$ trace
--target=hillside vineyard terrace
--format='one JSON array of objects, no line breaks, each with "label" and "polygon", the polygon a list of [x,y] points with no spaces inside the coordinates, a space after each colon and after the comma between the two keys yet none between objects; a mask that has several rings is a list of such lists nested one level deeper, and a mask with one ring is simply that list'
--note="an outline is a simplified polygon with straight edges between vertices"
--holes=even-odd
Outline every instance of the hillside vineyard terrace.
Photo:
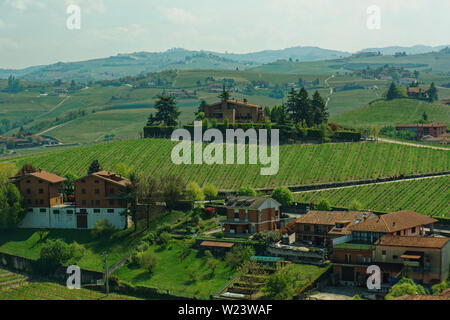
[{"label": "hillside vineyard terrace", "polygon": [[[209,165],[216,164],[235,164],[235,157],[238,165],[245,165],[247,158],[246,154],[247,138],[248,140],[248,164],[255,165],[261,164],[268,167],[261,168],[260,174],[264,176],[275,175],[279,172],[279,129],[270,129],[270,156],[268,145],[268,129],[249,129],[245,132],[241,129],[227,129],[225,139],[221,131],[217,129],[208,129],[203,133],[201,121],[194,122],[194,135],[193,140],[190,132],[185,129],[179,129],[172,132],[171,141],[181,141],[172,150],[171,157],[173,163],[177,165],[184,164],[188,165],[193,164],[199,165],[204,163]],[[211,142],[204,149],[203,142]],[[224,140],[225,146],[226,159],[224,159]]]}]

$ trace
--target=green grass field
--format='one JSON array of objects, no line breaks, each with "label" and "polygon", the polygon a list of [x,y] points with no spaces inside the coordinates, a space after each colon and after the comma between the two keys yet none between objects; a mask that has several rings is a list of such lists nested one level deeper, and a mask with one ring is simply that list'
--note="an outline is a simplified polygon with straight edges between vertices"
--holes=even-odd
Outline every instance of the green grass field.
[{"label": "green grass field", "polygon": [[137,299],[131,297],[114,294],[107,295],[103,293],[96,291],[84,289],[75,290],[71,290],[64,286],[51,282],[39,282],[29,281],[26,277],[0,269],[0,300],[124,300]]},{"label": "green grass field", "polygon": [[429,121],[435,121],[450,125],[450,106],[438,103],[433,103],[412,99],[401,99],[397,100],[376,102],[369,106],[365,106],[336,116],[330,119],[331,122],[335,122],[341,125],[349,127],[369,127],[376,124],[380,128],[384,126],[394,126],[400,123],[411,123],[422,118],[423,113],[426,112]]},{"label": "green grass field", "polygon": [[385,143],[335,143],[316,145],[285,145],[280,147],[279,173],[271,176],[260,176],[261,165],[174,165],[171,160],[171,152],[176,143],[162,139],[140,139],[70,148],[64,150],[24,156],[7,159],[20,166],[27,162],[37,167],[62,175],[72,172],[80,177],[86,173],[90,163],[95,159],[99,160],[104,169],[113,170],[119,162],[135,168],[139,173],[159,177],[169,174],[181,176],[188,182],[195,181],[201,185],[209,182],[224,190],[236,189],[243,185],[247,185],[259,188],[310,184],[378,178],[421,173],[440,172],[448,170],[450,166],[450,151],[429,149]]},{"label": "green grass field", "polygon": [[295,194],[295,201],[303,203],[317,203],[322,199],[327,199],[331,205],[339,207],[348,207],[354,199],[360,202],[364,210],[371,210],[385,212],[394,212],[400,210],[411,210],[426,215],[431,215],[437,217],[450,217],[450,198],[449,193],[450,179],[449,175],[444,177],[390,183],[365,186],[361,186],[311,192],[306,192]]},{"label": "green grass field", "polygon": [[[207,267],[206,259],[197,249],[191,249],[190,253],[183,259],[180,258],[183,249],[181,245],[182,240],[172,240],[165,249],[159,245],[152,245],[149,250],[155,254],[157,258],[157,265],[155,269],[151,274],[147,271],[140,268],[127,265],[117,270],[115,273],[120,279],[131,283],[135,285],[139,285],[157,288],[161,290],[169,290],[171,294],[187,297],[206,299],[225,284],[235,272],[220,258],[218,258],[219,264],[213,275],[211,268]],[[188,273],[195,272],[195,280],[194,282]]]}]

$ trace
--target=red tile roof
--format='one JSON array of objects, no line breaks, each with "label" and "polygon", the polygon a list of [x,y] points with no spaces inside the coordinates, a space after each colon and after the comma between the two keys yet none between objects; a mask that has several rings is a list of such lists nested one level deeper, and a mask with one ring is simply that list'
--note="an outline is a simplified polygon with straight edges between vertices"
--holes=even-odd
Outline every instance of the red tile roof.
[{"label": "red tile roof", "polygon": [[399,236],[385,235],[378,240],[375,244],[377,246],[391,246],[402,247],[425,248],[442,248],[450,239],[446,237],[431,237],[409,236]]},{"label": "red tile roof", "polygon": [[49,172],[44,171],[40,171],[40,172],[29,173],[21,176],[17,176],[13,178],[12,179],[17,181],[22,179],[28,177],[32,176],[38,178],[38,179],[46,181],[50,183],[59,183],[67,180],[66,178],[62,177],[59,176]]},{"label": "red tile roof", "polygon": [[93,173],[92,175],[100,178],[109,182],[120,185],[125,187],[131,183],[130,180],[129,180],[122,176],[112,172],[106,171],[99,171],[101,172]]},{"label": "red tile roof", "polygon": [[383,233],[391,233],[414,227],[431,224],[437,222],[437,220],[420,214],[415,212],[405,210],[393,213],[382,215],[378,217],[373,217],[365,221],[355,225],[348,227],[352,231],[380,232]]},{"label": "red tile roof", "polygon": [[411,128],[428,127],[448,127],[444,124],[443,124],[436,122],[430,122],[432,123],[420,124],[421,123],[415,124],[399,124],[395,127],[400,128]]}]

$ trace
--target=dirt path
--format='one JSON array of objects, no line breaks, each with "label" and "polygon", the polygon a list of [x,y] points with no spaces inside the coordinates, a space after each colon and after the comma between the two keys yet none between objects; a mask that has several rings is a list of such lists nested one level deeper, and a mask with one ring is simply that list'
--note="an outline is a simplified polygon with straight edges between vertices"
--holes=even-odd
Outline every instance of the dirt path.
[{"label": "dirt path", "polygon": [[378,142],[379,141],[387,143],[397,144],[410,146],[417,147],[433,149],[437,150],[441,150],[450,151],[450,148],[441,147],[428,145],[424,145],[412,143],[405,142],[394,140],[387,139],[383,138],[378,138]]},{"label": "dirt path", "polygon": [[330,80],[334,78],[335,76],[336,75],[332,75],[324,81],[325,85],[330,88],[330,94],[327,98],[327,100],[325,106],[328,107],[328,105],[331,100],[331,98],[334,92],[333,88],[329,85],[328,80]]},{"label": "dirt path", "polygon": [[66,96],[64,99],[52,108],[46,112],[38,116],[36,119],[40,119],[46,115],[52,112],[58,108],[67,101],[70,97],[71,96]]}]

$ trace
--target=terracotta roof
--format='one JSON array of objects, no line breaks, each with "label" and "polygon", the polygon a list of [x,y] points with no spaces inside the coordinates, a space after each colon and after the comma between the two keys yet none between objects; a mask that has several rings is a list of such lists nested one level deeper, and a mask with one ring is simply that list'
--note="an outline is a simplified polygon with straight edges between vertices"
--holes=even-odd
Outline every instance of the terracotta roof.
[{"label": "terracotta roof", "polygon": [[46,181],[50,183],[59,183],[67,180],[66,178],[62,177],[59,176],[49,172],[44,171],[40,171],[40,172],[29,173],[21,176],[17,176],[11,179],[15,179],[17,181],[22,179],[28,177],[32,176],[38,178],[38,179]]},{"label": "terracotta roof", "polygon": [[430,122],[432,123],[420,124],[421,123],[415,124],[399,124],[395,127],[400,128],[411,128],[428,127],[447,127],[446,124],[444,124],[436,122]]},{"label": "terracotta roof", "polygon": [[276,204],[280,207],[282,205],[272,198],[268,197],[258,197],[244,196],[240,196],[238,197],[231,197],[227,199],[226,206],[228,208],[250,209],[259,209],[259,208],[266,200],[270,199]]},{"label": "terracotta roof", "polygon": [[381,246],[392,246],[403,247],[426,248],[442,248],[450,239],[446,237],[430,237],[408,236],[399,236],[385,235],[378,240],[374,245]]},{"label": "terracotta roof", "polygon": [[450,289],[447,289],[438,295],[408,295],[400,297],[395,298],[392,300],[438,300],[449,301],[450,299]]},{"label": "terracotta roof", "polygon": [[90,176],[94,176],[109,182],[115,184],[125,187],[131,183],[131,181],[122,176],[112,172],[106,171],[100,171],[84,177],[76,180],[77,181],[78,181],[85,178]]},{"label": "terracotta roof", "polygon": [[[329,234],[350,234],[349,227],[361,223],[366,219],[370,218],[374,214],[369,212],[345,211],[311,211],[306,214],[295,220],[295,224],[314,224],[321,225],[334,226],[329,232]],[[338,222],[346,225],[342,228],[337,228],[336,225]]]},{"label": "terracotta roof", "polygon": [[216,247],[227,248],[231,248],[235,245],[234,243],[224,242],[205,241],[204,241],[199,245],[207,247]]},{"label": "terracotta roof", "polygon": [[408,92],[416,93],[423,92],[421,93],[426,93],[429,89],[429,87],[420,86],[418,87],[410,87],[408,88]]},{"label": "terracotta roof", "polygon": [[365,221],[353,226],[348,228],[352,231],[363,231],[372,232],[391,233],[414,227],[431,224],[437,222],[437,220],[420,214],[415,212],[405,210],[393,213],[382,215],[378,217],[373,217]]}]

